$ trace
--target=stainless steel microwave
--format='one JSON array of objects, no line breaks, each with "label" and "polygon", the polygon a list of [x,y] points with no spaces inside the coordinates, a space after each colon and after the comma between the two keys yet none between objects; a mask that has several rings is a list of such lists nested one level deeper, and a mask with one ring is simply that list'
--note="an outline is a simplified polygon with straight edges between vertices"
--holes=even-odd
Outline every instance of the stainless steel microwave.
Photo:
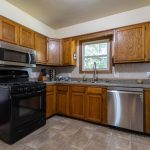
[{"label": "stainless steel microwave", "polygon": [[11,44],[6,42],[0,41],[0,65],[18,66],[29,67],[36,67],[36,51],[32,49],[23,47],[18,45]]}]

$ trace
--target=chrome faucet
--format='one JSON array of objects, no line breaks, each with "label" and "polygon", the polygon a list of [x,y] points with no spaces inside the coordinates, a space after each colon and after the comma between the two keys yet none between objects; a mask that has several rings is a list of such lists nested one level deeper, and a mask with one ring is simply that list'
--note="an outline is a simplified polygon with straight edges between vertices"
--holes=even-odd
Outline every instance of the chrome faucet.
[{"label": "chrome faucet", "polygon": [[96,66],[96,62],[94,62],[93,69],[93,77],[92,81],[94,82],[98,80],[98,78]]}]

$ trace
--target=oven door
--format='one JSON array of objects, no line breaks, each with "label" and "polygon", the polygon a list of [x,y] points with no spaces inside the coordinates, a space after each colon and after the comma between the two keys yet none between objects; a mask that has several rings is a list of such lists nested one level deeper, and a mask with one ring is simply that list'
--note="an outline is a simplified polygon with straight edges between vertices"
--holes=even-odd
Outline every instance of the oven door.
[{"label": "oven door", "polygon": [[12,95],[12,110],[11,115],[12,113],[12,121],[14,126],[16,127],[16,126],[25,124],[29,122],[29,123],[42,117],[46,119],[46,91],[44,90],[33,93]]}]

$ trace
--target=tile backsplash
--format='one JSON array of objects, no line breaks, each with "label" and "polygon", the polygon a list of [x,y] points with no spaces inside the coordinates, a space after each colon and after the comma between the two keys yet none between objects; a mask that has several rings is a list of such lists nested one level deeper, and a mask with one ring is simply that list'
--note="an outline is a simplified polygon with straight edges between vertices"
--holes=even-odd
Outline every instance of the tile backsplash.
[{"label": "tile backsplash", "polygon": [[[108,78],[128,79],[147,79],[146,73],[149,72],[150,72],[150,63],[133,63],[131,64],[118,64],[114,66],[113,65],[112,73],[108,74],[98,74],[98,78]],[[83,74],[80,74],[79,71],[79,66],[73,67],[75,66],[69,66],[67,67],[55,67],[57,76],[69,77],[74,78],[82,78],[83,76]],[[32,68],[16,67],[0,67],[0,69],[13,69],[18,70],[16,69],[27,70],[29,73],[29,75],[31,79],[37,79],[39,75],[40,71],[42,68],[46,68],[47,70],[53,68],[51,67],[37,65],[37,67],[36,68]],[[88,78],[92,78],[93,75],[91,74],[86,74],[87,79]]]},{"label": "tile backsplash", "polygon": [[[150,72],[150,63],[134,63],[130,64],[115,64],[117,65],[113,66],[112,73],[108,74],[98,74],[98,78],[113,78],[130,79],[145,79],[147,78],[146,73],[149,72]],[[79,66],[75,67],[71,66],[73,67],[57,67],[56,70],[58,76],[66,76],[74,78],[82,78],[83,74],[80,74],[79,71]],[[87,78],[92,78],[92,74],[86,74]]]}]

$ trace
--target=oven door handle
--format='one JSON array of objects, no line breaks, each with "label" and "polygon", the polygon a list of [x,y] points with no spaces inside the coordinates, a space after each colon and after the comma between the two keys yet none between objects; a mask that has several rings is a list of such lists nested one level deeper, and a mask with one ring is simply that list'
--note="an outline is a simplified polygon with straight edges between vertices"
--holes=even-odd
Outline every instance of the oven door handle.
[{"label": "oven door handle", "polygon": [[37,91],[34,93],[39,93],[39,94],[47,91],[44,89],[43,90]]},{"label": "oven door handle", "polygon": [[42,96],[43,93],[46,94],[46,90],[44,89],[45,90],[36,91],[32,93],[18,94],[13,95],[10,97],[15,98],[21,98],[30,97],[37,96],[41,94]]}]

